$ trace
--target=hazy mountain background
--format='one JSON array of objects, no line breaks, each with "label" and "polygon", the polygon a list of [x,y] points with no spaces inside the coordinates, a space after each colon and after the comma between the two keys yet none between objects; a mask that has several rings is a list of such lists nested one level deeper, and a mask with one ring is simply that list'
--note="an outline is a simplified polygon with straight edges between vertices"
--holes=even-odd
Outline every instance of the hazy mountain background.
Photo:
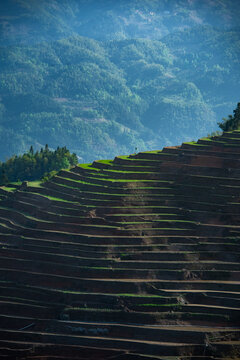
[{"label": "hazy mountain background", "polygon": [[217,129],[217,122],[232,112],[239,100],[240,70],[239,64],[240,54],[240,2],[235,0],[127,0],[47,0],[1,0],[0,8],[0,160],[25,151],[32,145],[37,149],[48,143],[49,147],[66,146],[85,161],[91,161],[97,158],[107,158],[137,150],[157,149],[167,145],[176,144],[201,137]]}]

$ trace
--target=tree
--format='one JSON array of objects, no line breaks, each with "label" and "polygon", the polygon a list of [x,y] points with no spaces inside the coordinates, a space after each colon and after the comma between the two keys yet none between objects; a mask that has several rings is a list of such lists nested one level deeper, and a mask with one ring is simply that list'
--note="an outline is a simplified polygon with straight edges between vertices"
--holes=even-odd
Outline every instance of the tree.
[{"label": "tree", "polygon": [[223,122],[222,123],[218,123],[219,127],[224,131],[227,131],[236,130],[240,128],[240,101],[237,105],[237,107],[233,112],[234,115],[229,115],[228,118],[223,118]]},{"label": "tree", "polygon": [[[32,145],[28,152],[18,156],[15,155],[9,159],[4,163],[0,163],[0,185],[4,185],[10,181],[15,181],[19,179],[22,181],[30,180],[36,180],[42,178],[43,176],[46,178],[50,178],[53,176],[54,172],[58,171],[62,168],[68,168],[77,164],[78,160],[76,154],[71,154],[69,150],[65,147],[58,147],[56,151],[49,150],[47,143],[45,148],[38,151],[34,152]],[[51,174],[48,176],[49,172]]]},{"label": "tree", "polygon": [[7,184],[9,182],[8,178],[4,169],[3,169],[0,176],[0,184],[1,186]]}]

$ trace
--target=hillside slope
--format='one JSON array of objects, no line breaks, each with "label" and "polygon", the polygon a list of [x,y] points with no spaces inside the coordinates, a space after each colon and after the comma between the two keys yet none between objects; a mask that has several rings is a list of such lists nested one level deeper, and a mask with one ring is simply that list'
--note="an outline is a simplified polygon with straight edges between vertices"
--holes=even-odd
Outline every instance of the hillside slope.
[{"label": "hillside slope", "polygon": [[164,38],[160,41],[142,39],[102,42],[78,36],[49,43],[44,43],[33,46],[14,46],[0,48],[0,136],[6,140],[0,143],[0,160],[3,161],[15,154],[24,153],[31,145],[40,150],[47,142],[51,149],[69,144],[70,151],[75,153],[80,157],[82,162],[89,162],[97,158],[109,158],[122,153],[132,153],[135,148],[141,151],[192,140],[217,130],[217,121],[231,112],[239,99],[238,91],[240,80],[238,61],[240,54],[239,31],[214,30],[210,28],[201,26],[196,29],[190,29]]},{"label": "hillside slope", "polygon": [[240,209],[239,193],[240,179],[240,131],[233,131],[211,139],[201,139],[196,143],[185,143],[177,147],[167,147],[160,151],[145,152],[77,166],[68,171],[61,170],[51,181],[40,186],[24,185],[16,188],[2,187],[0,207],[0,271],[1,307],[0,352],[5,359],[91,359],[108,359],[137,360],[154,359],[238,359],[240,355],[239,301],[240,269],[239,241],[240,237],[239,217]]},{"label": "hillside slope", "polygon": [[0,143],[0,161],[27,151],[31,145],[40,150],[47,142],[51,149],[68,144],[71,152],[76,152],[81,162],[90,162],[97,158],[110,158],[122,153],[132,153],[135,148],[142,151],[193,140],[217,130],[217,122],[231,113],[239,98],[239,82],[240,34],[238,20],[240,16],[240,2],[236,0],[191,0],[187,1],[177,0],[120,0],[52,0],[6,0],[0,2],[0,137],[6,140]]},{"label": "hillside slope", "polygon": [[9,0],[0,2],[0,45],[9,45],[39,43],[43,41],[51,41],[75,35],[80,35],[102,41],[143,38],[152,39],[159,39],[171,33],[201,25],[208,25],[222,29],[234,28],[239,26],[238,19],[240,15],[240,3],[235,0],[216,0],[212,1],[204,0],[183,1],[179,0],[164,0],[160,1],[152,0],[122,0],[118,2],[114,0],[55,0],[51,2],[44,0],[33,1],[23,0]]}]

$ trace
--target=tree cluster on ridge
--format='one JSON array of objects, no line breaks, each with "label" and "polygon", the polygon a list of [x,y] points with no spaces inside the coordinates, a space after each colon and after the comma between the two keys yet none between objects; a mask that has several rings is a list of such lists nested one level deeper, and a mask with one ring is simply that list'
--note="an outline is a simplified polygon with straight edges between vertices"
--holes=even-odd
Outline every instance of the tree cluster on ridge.
[{"label": "tree cluster on ridge", "polygon": [[76,154],[71,154],[69,150],[65,147],[59,147],[54,151],[49,149],[47,144],[43,150],[43,148],[39,151],[34,152],[32,145],[28,152],[22,155],[18,156],[15,155],[2,164],[0,161],[0,185],[3,185],[11,181],[11,182],[27,180],[36,180],[41,178],[46,181],[51,173],[52,172],[56,172],[63,168],[68,168],[77,164],[78,160]]}]

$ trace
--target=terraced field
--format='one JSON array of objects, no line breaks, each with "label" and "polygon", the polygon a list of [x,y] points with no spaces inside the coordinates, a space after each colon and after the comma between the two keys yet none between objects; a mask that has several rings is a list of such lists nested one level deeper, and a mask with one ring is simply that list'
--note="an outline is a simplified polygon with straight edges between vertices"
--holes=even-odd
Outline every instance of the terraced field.
[{"label": "terraced field", "polygon": [[148,360],[158,359],[169,360],[240,359],[240,251],[240,132],[234,131],[212,139],[202,139],[195,143],[186,143],[179,147],[165,148],[161,151],[147,152],[77,166],[68,171],[63,170],[49,182],[42,184],[26,184],[0,188],[0,359],[89,359]]}]

